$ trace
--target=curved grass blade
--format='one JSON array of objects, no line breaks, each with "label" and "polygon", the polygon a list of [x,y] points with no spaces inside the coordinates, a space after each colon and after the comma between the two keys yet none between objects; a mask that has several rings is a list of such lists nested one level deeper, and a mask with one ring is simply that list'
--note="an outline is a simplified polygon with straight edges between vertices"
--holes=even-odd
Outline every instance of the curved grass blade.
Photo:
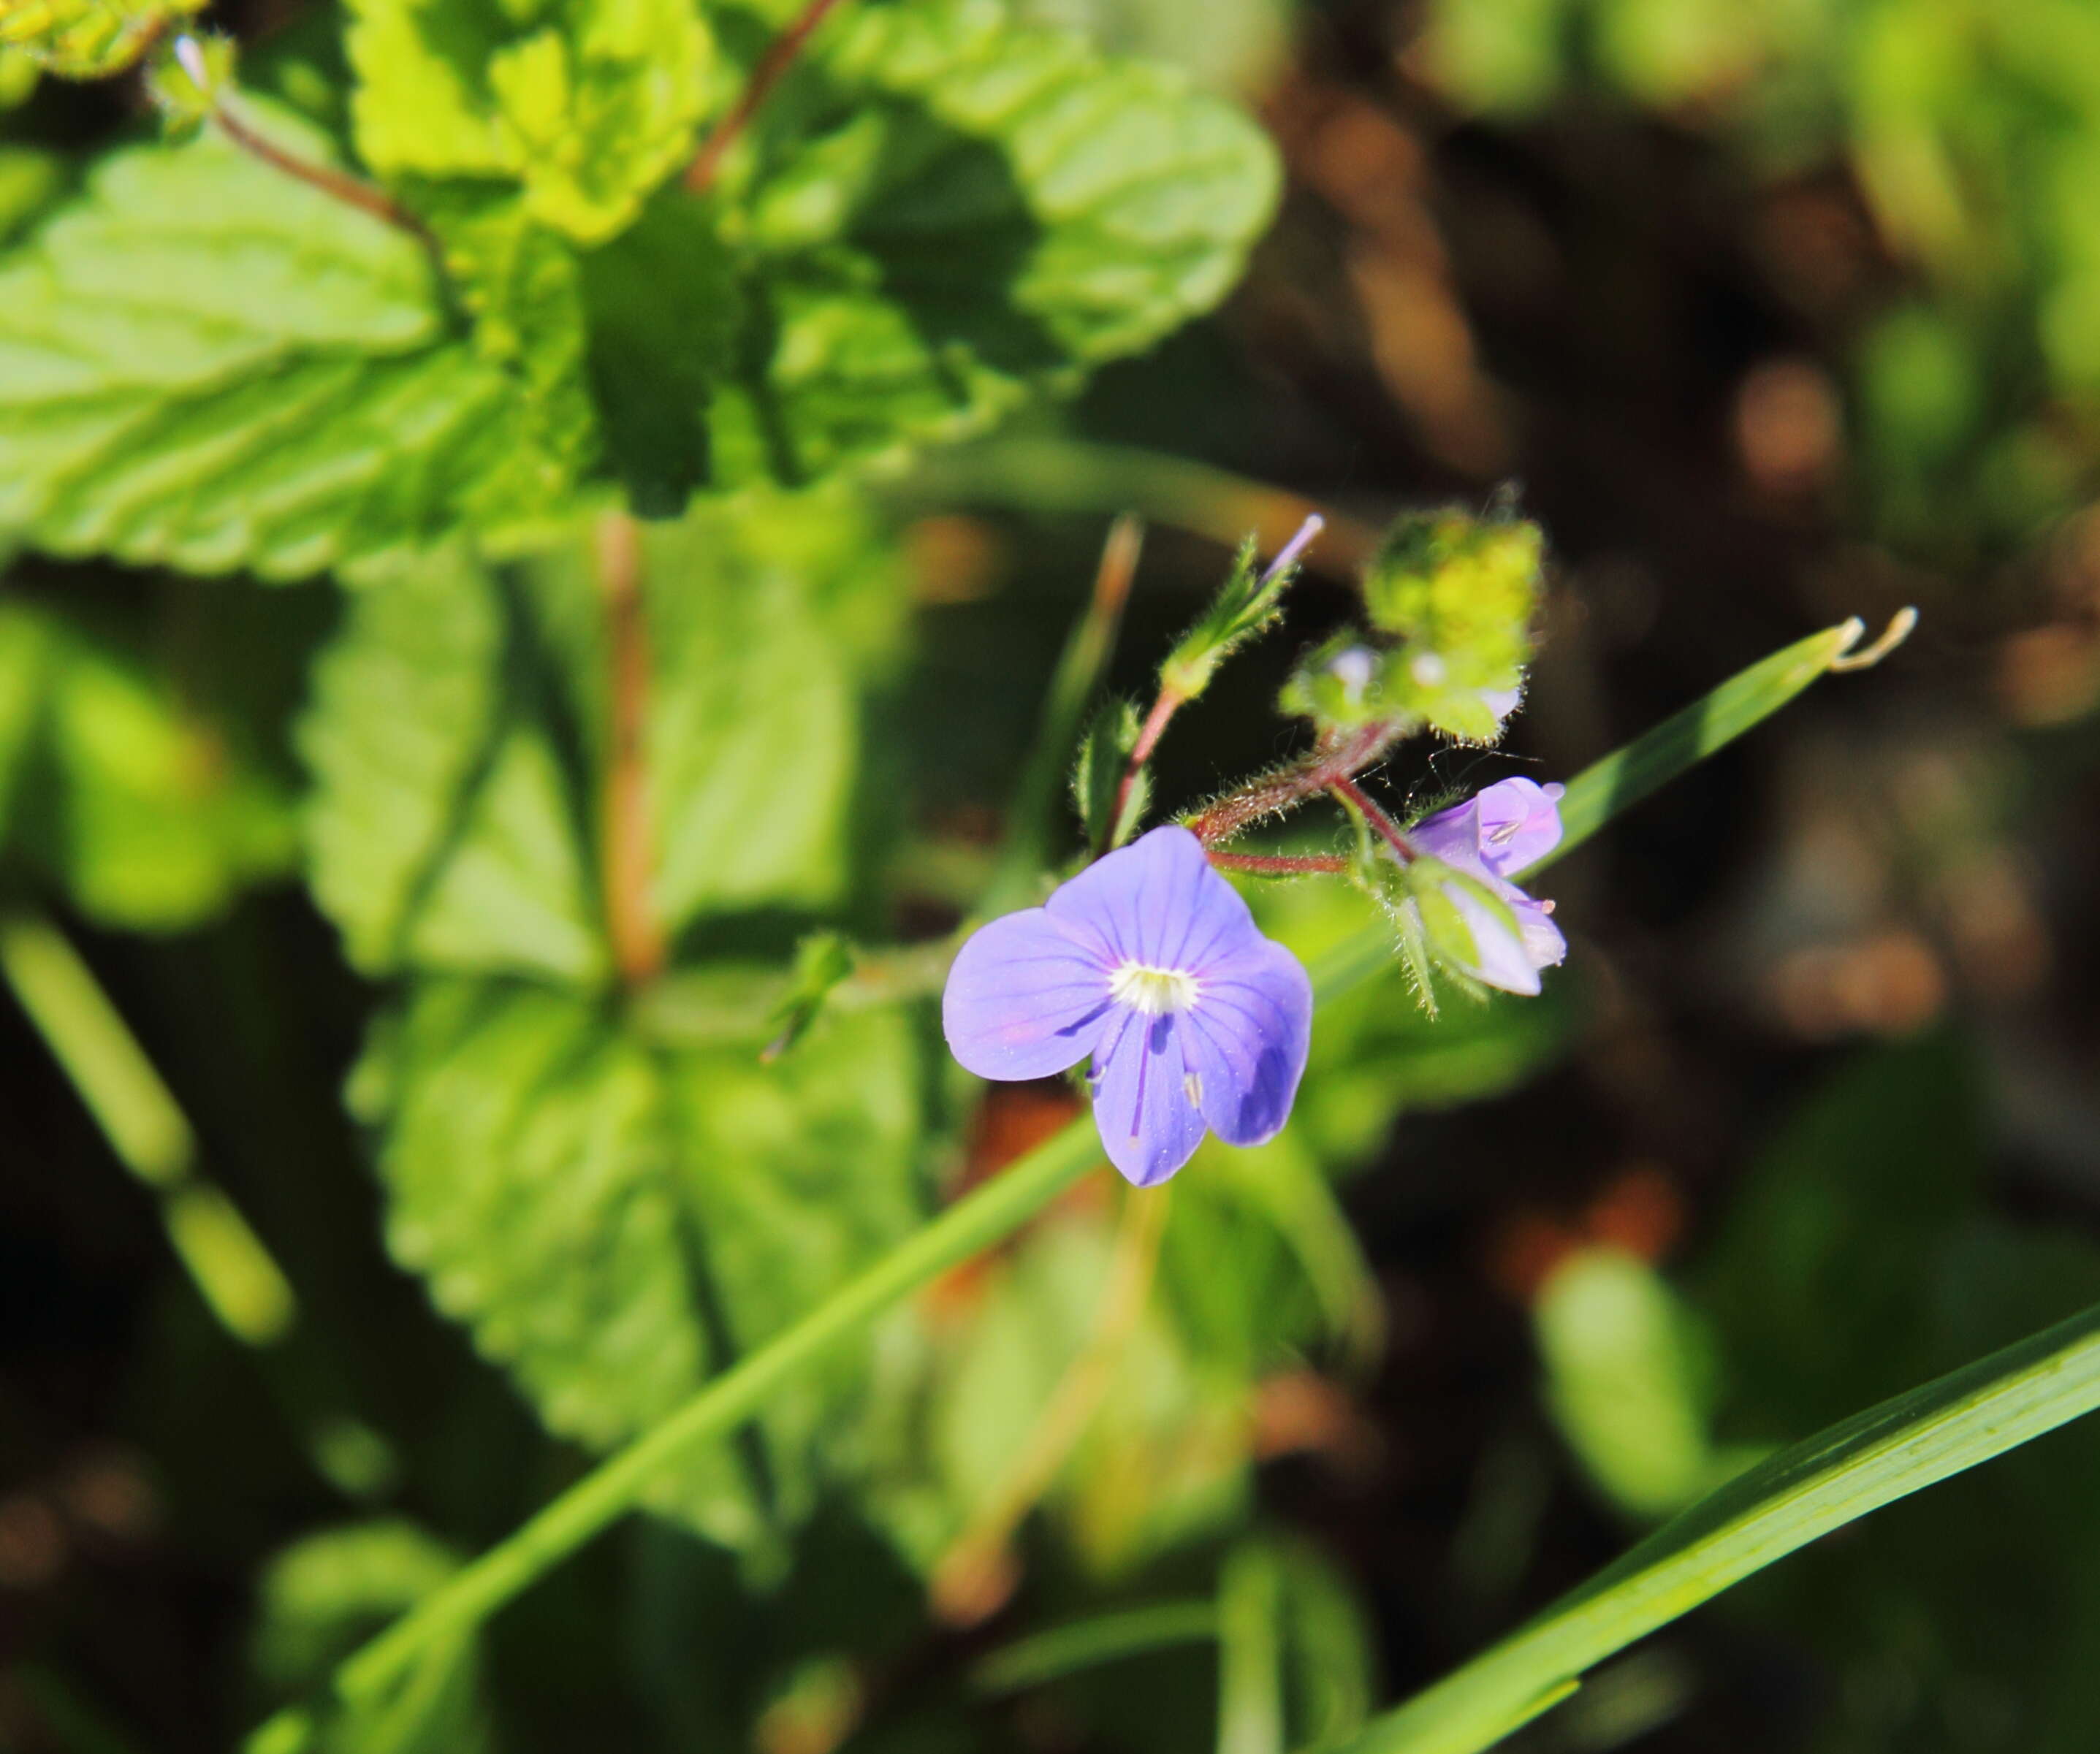
[{"label": "curved grass blade", "polygon": [[1477,1754],[1576,1689],[1583,1671],[1777,1559],[1871,1511],[1999,1455],[2100,1407],[2100,1306],[1832,1427],[1771,1457],[1695,1505],[1513,1637],[1370,1726],[1344,1754]]},{"label": "curved grass blade", "polygon": [[[1558,807],[1564,834],[1556,848],[1513,876],[1526,876],[1556,861],[1596,834],[1608,822],[1789,703],[1817,679],[1835,669],[1864,667],[1859,659],[1877,661],[1908,632],[1916,617],[1907,610],[1869,653],[1852,656],[1865,627],[1856,617],[1798,641],[1740,672],[1698,701],[1585,769],[1569,782]],[[1312,968],[1316,990],[1324,994],[1352,986],[1382,971],[1393,959],[1390,936],[1374,930],[1335,946]]]}]

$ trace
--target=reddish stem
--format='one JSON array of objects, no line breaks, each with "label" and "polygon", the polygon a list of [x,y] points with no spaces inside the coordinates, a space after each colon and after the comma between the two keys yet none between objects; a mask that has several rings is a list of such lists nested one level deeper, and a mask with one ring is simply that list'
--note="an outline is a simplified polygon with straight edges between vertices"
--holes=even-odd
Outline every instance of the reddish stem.
[{"label": "reddish stem", "polygon": [[1393,851],[1397,860],[1402,866],[1412,862],[1416,856],[1415,849],[1389,815],[1351,778],[1343,778],[1330,783],[1329,789],[1356,807]]},{"label": "reddish stem", "polygon": [[610,671],[609,749],[602,801],[602,879],[608,933],[618,973],[630,986],[644,983],[662,971],[668,949],[650,895],[653,854],[646,743],[650,660],[647,626],[641,588],[642,560],[639,527],[632,518],[615,512],[602,519],[597,531],[597,568],[605,616]]},{"label": "reddish stem", "polygon": [[215,123],[238,148],[272,168],[332,198],[407,232],[430,246],[435,243],[428,229],[382,190],[331,167],[307,161],[278,146],[221,105],[211,112]]},{"label": "reddish stem", "polygon": [[1317,875],[1341,875],[1348,871],[1348,860],[1333,855],[1264,855],[1211,851],[1207,855],[1213,867],[1255,875],[1282,876]]},{"label": "reddish stem", "polygon": [[1110,812],[1103,827],[1103,835],[1112,834],[1123,819],[1127,804],[1139,773],[1157,746],[1170,720],[1185,699],[1162,689],[1145,720],[1119,782]]},{"label": "reddish stem", "polygon": [[839,0],[810,0],[804,10],[769,46],[752,73],[736,104],[708,136],[685,173],[685,187],[694,195],[705,194],[711,187],[728,148],[746,128],[774,87],[800,55],[809,39]]},{"label": "reddish stem", "polygon": [[1308,798],[1331,790],[1377,758],[1401,734],[1398,722],[1376,721],[1321,747],[1302,761],[1253,781],[1242,789],[1215,801],[1185,823],[1208,849],[1230,840],[1262,818],[1283,813]]}]

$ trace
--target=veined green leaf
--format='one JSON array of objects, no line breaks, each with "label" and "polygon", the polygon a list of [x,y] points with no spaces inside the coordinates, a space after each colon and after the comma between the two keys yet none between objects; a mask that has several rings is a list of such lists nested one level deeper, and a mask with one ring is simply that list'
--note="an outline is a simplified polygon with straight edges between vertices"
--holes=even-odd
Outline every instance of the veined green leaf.
[{"label": "veined green leaf", "polygon": [[[354,597],[348,628],[320,662],[300,743],[318,782],[307,823],[316,895],[343,929],[352,961],[374,974],[403,968],[530,972],[576,984],[597,981],[608,966],[597,882],[600,778],[606,764],[609,669],[591,557],[581,543],[515,568],[488,569],[456,552],[433,557]],[[639,562],[652,661],[646,722],[655,917],[673,938],[704,914],[767,906],[823,910],[845,897],[857,717],[869,672],[880,668],[902,600],[889,557],[862,514],[843,498],[815,496],[704,508],[677,526],[644,526]]]},{"label": "veined green leaf", "polygon": [[[369,1082],[382,1090],[386,1128],[379,1163],[390,1195],[389,1239],[402,1261],[426,1276],[437,1305],[467,1324],[483,1351],[511,1368],[551,1428],[599,1450],[615,1447],[658,1423],[721,1370],[827,1295],[917,1223],[918,1047],[905,1019],[871,1012],[821,1024],[792,1057],[764,1066],[750,1045],[668,1055],[624,1032],[611,1006],[538,988],[446,981],[419,989]],[[767,1405],[762,1457],[713,1450],[660,1483],[653,1499],[730,1545],[749,1545],[813,1508],[814,1452],[840,1434],[837,1374],[802,1380]]]},{"label": "veined green leaf", "polygon": [[718,478],[810,478],[850,461],[900,456],[911,446],[978,431],[1041,389],[1073,384],[1087,368],[1148,345],[1223,297],[1274,205],[1278,180],[1273,149],[1246,117],[1158,66],[1101,59],[1077,36],[1012,28],[998,0],[935,0],[849,12],[830,21],[766,108],[723,178],[726,232],[744,260],[752,312],[746,373],[717,398],[712,423]]},{"label": "veined green leaf", "polygon": [[205,0],[0,0],[0,47],[20,51],[51,72],[68,79],[106,78],[126,70],[170,22],[201,10]]},{"label": "veined green leaf", "polygon": [[[368,1628],[443,1584],[458,1569],[458,1556],[413,1523],[391,1519],[326,1530],[307,1537],[274,1557],[261,1576],[256,1622],[249,1642],[251,1668],[262,1690],[276,1698],[297,1695],[312,1686]],[[317,1722],[302,1715],[283,1721],[286,1731],[270,1744],[273,1754],[360,1754],[382,1748],[392,1754],[479,1754],[490,1745],[489,1727],[479,1702],[479,1662],[470,1641],[432,1654],[395,1698]]]},{"label": "veined green leaf", "polygon": [[[96,553],[201,572],[245,568],[271,578],[293,577],[423,544],[465,521],[537,515],[559,482],[518,440],[511,384],[449,335],[428,260],[416,239],[248,157],[213,132],[179,148],[146,147],[117,152],[0,273],[0,526],[61,554]],[[311,131],[278,117],[267,124],[305,156],[325,158],[324,143]]]},{"label": "veined green leaf", "polygon": [[382,174],[516,179],[532,218],[585,244],[605,241],[633,221],[645,197],[690,152],[714,56],[709,34],[694,0],[557,0],[549,7],[449,8],[405,0],[355,0],[346,47],[360,82],[351,105],[360,152]]}]

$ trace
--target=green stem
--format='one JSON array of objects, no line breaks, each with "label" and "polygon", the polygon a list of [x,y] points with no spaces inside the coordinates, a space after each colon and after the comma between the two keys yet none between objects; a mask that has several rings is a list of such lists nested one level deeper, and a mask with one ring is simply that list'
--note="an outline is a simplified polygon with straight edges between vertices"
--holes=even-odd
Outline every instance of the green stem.
[{"label": "green stem", "polygon": [[1100,1162],[1100,1147],[1091,1118],[1081,1117],[929,1225],[802,1319],[717,1378],[652,1431],[607,1461],[356,1654],[342,1670],[338,1686],[346,1695],[368,1697],[404,1674],[421,1647],[435,1637],[464,1632],[639,1502],[646,1489],[680,1458],[705,1441],[726,1435],[756,1413],[774,1389],[938,1276],[1010,1234]]},{"label": "green stem", "polygon": [[1142,548],[1142,527],[1135,518],[1118,518],[1106,539],[1089,599],[1068,637],[1044,702],[1035,744],[1015,791],[997,867],[979,906],[987,916],[1010,910],[1039,898],[1031,891],[1049,860],[1065,778],[1079,738],[1085,711],[1110,657]]},{"label": "green stem", "polygon": [[1112,512],[1133,507],[1149,521],[1194,532],[1231,549],[1252,529],[1266,552],[1282,549],[1311,515],[1325,517],[1325,535],[1312,570],[1347,579],[1373,558],[1381,538],[1376,527],[1279,488],[1182,457],[1145,449],[1058,438],[1004,438],[944,452],[924,462],[902,489],[912,499],[951,505],[959,502],[1074,513]]},{"label": "green stem", "polygon": [[185,1117],[119,1014],[72,945],[46,919],[18,913],[0,919],[0,972],[121,1161],[157,1194],[171,1245],[208,1306],[230,1333],[251,1346],[274,1346],[290,1332],[298,1315],[295,1295],[264,1245],[223,1192],[196,1176],[195,1139]]}]

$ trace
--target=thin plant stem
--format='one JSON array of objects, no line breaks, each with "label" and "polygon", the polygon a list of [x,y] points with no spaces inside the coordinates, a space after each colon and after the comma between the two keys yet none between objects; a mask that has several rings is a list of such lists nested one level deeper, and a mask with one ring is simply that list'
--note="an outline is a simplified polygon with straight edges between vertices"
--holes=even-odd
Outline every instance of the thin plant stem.
[{"label": "thin plant stem", "polygon": [[[1106,814],[1101,831],[1104,835],[1114,833],[1115,826],[1122,822],[1131,792],[1142,769],[1156,747],[1172,716],[1187,698],[1162,686],[1144,721],[1118,783],[1111,809]],[[1105,845],[1096,848],[1096,852],[1105,850]]]},{"label": "thin plant stem", "polygon": [[427,246],[435,249],[435,239],[422,223],[379,188],[332,167],[311,162],[276,144],[221,102],[213,106],[212,119],[230,141],[258,161],[342,203],[412,236]]},{"label": "thin plant stem", "polygon": [[1349,861],[1337,855],[1268,855],[1211,851],[1206,856],[1215,868],[1252,875],[1283,877],[1321,875],[1344,875],[1349,870]]},{"label": "thin plant stem", "polygon": [[980,911],[995,914],[1025,903],[1049,857],[1063,779],[1080,735],[1085,712],[1110,658],[1142,550],[1144,526],[1132,516],[1116,518],[1105,541],[1088,602],[1070,633],[1047,694],[1033,747],[1014,792],[998,865],[980,902]]},{"label": "thin plant stem", "polygon": [[195,1137],[184,1115],[126,1025],[70,942],[47,920],[19,912],[0,920],[0,972],[120,1161],[154,1192],[173,1249],[206,1304],[230,1335],[251,1347],[271,1347],[286,1338],[295,1324],[298,1304],[289,1282],[258,1236],[221,1191],[198,1176]]},{"label": "thin plant stem", "polygon": [[1308,799],[1331,791],[1381,756],[1403,733],[1403,721],[1375,721],[1322,745],[1303,760],[1279,768],[1215,800],[1185,821],[1208,850],[1213,850],[1262,819],[1285,813]]},{"label": "thin plant stem", "polygon": [[745,130],[776,85],[797,59],[814,33],[840,0],[810,0],[804,10],[769,46],[755,68],[736,103],[708,136],[685,172],[684,183],[689,192],[700,196],[710,191],[728,148]]},{"label": "thin plant stem", "polygon": [[[1123,819],[1129,797],[1145,764],[1149,760],[1171,719],[1189,697],[1162,684],[1129,755],[1101,833],[1112,834]],[[1269,585],[1286,569],[1296,564],[1325,527],[1327,520],[1319,513],[1308,513],[1284,547],[1276,553],[1257,581],[1256,593]]]},{"label": "thin plant stem", "polygon": [[864,1331],[877,1318],[938,1276],[1012,1233],[1101,1162],[1101,1148],[1092,1119],[1083,1116],[963,1200],[708,1385],[672,1415],[562,1494],[504,1541],[469,1565],[350,1659],[338,1674],[338,1689],[348,1698],[368,1699],[405,1677],[428,1643],[469,1629],[598,1533],[637,1506],[646,1489],[683,1456],[738,1429],[764,1405],[768,1396],[816,1359]]},{"label": "thin plant stem", "polygon": [[995,1608],[998,1580],[1009,1543],[1028,1514],[1046,1493],[1094,1420],[1151,1293],[1167,1214],[1170,1186],[1127,1192],[1114,1252],[1094,1331],[1066,1370],[1021,1448],[1012,1471],[936,1567],[931,1585],[932,1598],[945,1616],[961,1624],[973,1624]]},{"label": "thin plant stem", "polygon": [[1354,808],[1392,851],[1398,862],[1403,865],[1412,862],[1417,853],[1405,835],[1392,818],[1352,779],[1345,778],[1333,782],[1328,789]]},{"label": "thin plant stem", "polygon": [[646,747],[651,659],[646,606],[642,590],[642,556],[639,525],[625,513],[609,513],[596,531],[595,558],[605,621],[609,669],[609,739],[602,804],[602,876],[607,928],[615,967],[629,986],[642,985],[662,972],[667,955],[665,936],[651,896],[655,848]]},{"label": "thin plant stem", "polygon": [[1192,532],[1230,549],[1251,529],[1264,548],[1283,544],[1316,513],[1326,520],[1320,549],[1307,559],[1309,569],[1345,580],[1372,560],[1381,540],[1377,527],[1290,491],[1185,458],[1135,447],[1104,445],[1065,438],[1013,438],[995,439],[928,456],[893,492],[915,504],[1002,505],[1040,512],[1098,513],[1133,507],[1150,522]]}]

